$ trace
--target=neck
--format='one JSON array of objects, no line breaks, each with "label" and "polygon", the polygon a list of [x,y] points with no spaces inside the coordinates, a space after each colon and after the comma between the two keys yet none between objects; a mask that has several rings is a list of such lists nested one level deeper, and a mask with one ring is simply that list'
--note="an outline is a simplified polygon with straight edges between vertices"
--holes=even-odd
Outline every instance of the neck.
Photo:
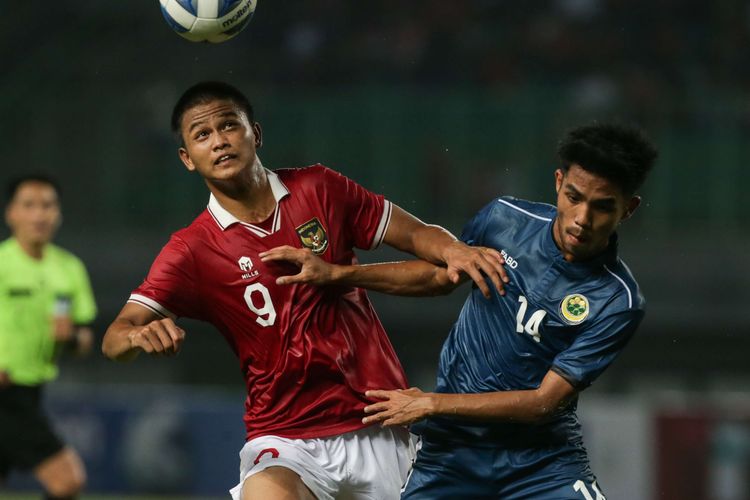
[{"label": "neck", "polygon": [[16,238],[16,240],[23,251],[25,253],[35,260],[41,260],[43,256],[44,250],[46,243],[32,242]]},{"label": "neck", "polygon": [[245,171],[241,177],[228,182],[206,181],[209,189],[222,207],[241,221],[249,223],[257,223],[266,220],[275,210],[276,202],[265,170],[257,159],[253,166]]}]

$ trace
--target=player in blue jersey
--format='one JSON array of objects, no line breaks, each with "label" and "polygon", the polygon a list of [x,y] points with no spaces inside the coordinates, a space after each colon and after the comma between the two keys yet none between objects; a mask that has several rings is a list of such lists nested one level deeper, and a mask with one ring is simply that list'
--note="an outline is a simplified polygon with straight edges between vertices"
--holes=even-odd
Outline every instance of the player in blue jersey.
[{"label": "player in blue jersey", "polygon": [[[436,391],[428,394],[416,388],[396,391],[372,390],[366,394],[376,402],[366,408],[365,422],[386,425],[412,425],[412,431],[421,436],[421,447],[402,498],[419,499],[490,498],[508,500],[601,500],[605,498],[590,468],[576,411],[578,393],[592,383],[612,362],[634,333],[644,315],[644,300],[631,273],[618,256],[616,227],[633,214],[641,200],[636,193],[656,159],[656,150],[637,129],[611,124],[594,124],[572,130],[559,144],[560,168],[555,171],[556,206],[504,197],[493,200],[468,222],[461,237],[465,242],[502,251],[510,283],[487,299],[474,287],[441,351]],[[448,280],[444,269],[422,261],[356,266],[330,266],[306,251],[287,247],[269,251],[264,258],[292,260],[301,267],[300,273],[280,280],[358,286],[401,295],[428,295],[447,292],[457,286]]]}]

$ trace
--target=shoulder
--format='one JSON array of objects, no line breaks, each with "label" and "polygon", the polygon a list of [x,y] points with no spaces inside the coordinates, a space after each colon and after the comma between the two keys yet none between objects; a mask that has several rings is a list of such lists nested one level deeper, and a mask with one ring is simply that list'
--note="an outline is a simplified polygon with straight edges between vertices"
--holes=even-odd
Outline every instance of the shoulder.
[{"label": "shoulder", "polygon": [[12,254],[13,252],[14,245],[13,244],[13,239],[11,238],[7,238],[7,239],[1,242],[0,243],[0,255],[7,256]]},{"label": "shoulder", "polygon": [[641,292],[637,282],[628,267],[621,259],[617,258],[614,262],[603,266],[605,271],[610,277],[609,289],[611,293],[611,301],[616,308],[625,311],[643,311],[645,308],[645,299]]},{"label": "shoulder", "polygon": [[73,253],[57,245],[53,244],[49,244],[46,249],[47,255],[52,259],[59,262],[74,266],[83,266],[83,262]]},{"label": "shoulder", "polygon": [[280,180],[286,184],[300,184],[304,185],[317,184],[324,184],[327,179],[334,177],[343,177],[341,174],[321,164],[315,164],[306,167],[288,168],[284,168],[273,170]]},{"label": "shoulder", "polygon": [[504,196],[496,199],[496,211],[504,216],[526,221],[541,221],[545,223],[551,221],[556,215],[556,208],[549,204],[525,200],[508,196]]},{"label": "shoulder", "polygon": [[556,215],[556,209],[551,205],[524,200],[508,196],[504,196],[494,199],[475,215],[475,223],[481,222],[487,226],[498,230],[520,226],[533,229],[537,226],[543,226],[549,223]]},{"label": "shoulder", "polygon": [[210,234],[221,230],[218,223],[214,218],[208,209],[205,209],[187,226],[172,233],[169,240],[168,245],[174,244],[191,246],[206,241]]}]

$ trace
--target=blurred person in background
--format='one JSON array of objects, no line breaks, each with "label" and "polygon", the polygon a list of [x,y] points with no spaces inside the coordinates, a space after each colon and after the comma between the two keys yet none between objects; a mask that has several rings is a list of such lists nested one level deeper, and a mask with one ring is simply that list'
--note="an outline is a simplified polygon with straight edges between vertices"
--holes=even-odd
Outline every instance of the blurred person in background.
[{"label": "blurred person in background", "polygon": [[60,193],[57,183],[51,178],[40,175],[29,175],[14,180],[9,186],[5,217],[12,236],[0,244],[0,481],[13,469],[31,471],[42,485],[49,500],[75,499],[86,482],[85,468],[78,454],[70,447],[65,445],[55,432],[42,406],[43,387],[57,376],[56,358],[63,351],[85,356],[93,346],[93,332],[88,326],[95,318],[96,308],[87,272],[81,260],[51,242],[61,222]]},{"label": "blurred person in background", "polygon": [[142,352],[159,355],[178,352],[186,335],[174,322],[179,316],[208,321],[220,331],[238,357],[247,388],[246,415],[247,443],[242,447],[239,483],[232,491],[233,499],[397,499],[414,455],[409,432],[403,427],[383,428],[362,423],[361,415],[369,400],[363,394],[369,387],[407,388],[405,374],[364,290],[349,287],[281,286],[275,281],[294,267],[285,263],[263,263],[258,254],[281,244],[303,247],[327,261],[342,264],[356,263],[355,248],[373,249],[382,242],[445,267],[449,277],[458,281],[460,273],[467,273],[489,297],[490,291],[482,272],[501,290],[504,273],[500,254],[493,250],[471,248],[440,227],[427,224],[342,175],[321,165],[272,171],[263,167],[256,151],[262,144],[262,132],[248,100],[239,90],[222,82],[202,82],[186,90],[174,107],[171,126],[180,144],[179,155],[187,170],[200,174],[210,192],[208,207],[190,226],[174,234],[154,262],[144,282],[136,289],[105,335],[101,350],[110,359],[129,361]]},{"label": "blurred person in background", "polygon": [[[411,430],[421,436],[421,445],[402,499],[496,498],[506,500],[605,500],[589,464],[576,411],[578,393],[590,385],[612,362],[633,335],[644,315],[644,300],[629,269],[618,257],[616,227],[631,216],[641,202],[637,192],[656,160],[656,148],[636,129],[619,125],[595,124],[574,129],[561,141],[558,152],[562,164],[555,172],[556,206],[506,197],[494,199],[466,224],[461,239],[468,244],[490,246],[503,254],[509,279],[503,295],[494,292],[488,301],[474,288],[441,351],[436,391],[428,394],[416,388],[367,391],[367,396],[377,401],[365,408],[364,423],[391,426],[414,424]],[[448,279],[444,269],[423,261],[335,267],[303,249],[283,247],[262,254],[263,261],[290,261],[300,266],[300,273],[280,279],[284,283],[354,286],[400,295],[432,295],[452,291],[458,284]]]}]

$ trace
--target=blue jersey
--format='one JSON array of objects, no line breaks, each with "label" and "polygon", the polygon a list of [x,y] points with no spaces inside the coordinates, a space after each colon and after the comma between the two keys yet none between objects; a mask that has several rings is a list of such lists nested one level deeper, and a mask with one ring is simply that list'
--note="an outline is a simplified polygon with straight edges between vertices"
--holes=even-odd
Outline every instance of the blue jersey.
[{"label": "blue jersey", "polygon": [[[538,388],[549,370],[553,370],[580,390],[591,384],[612,362],[634,333],[644,314],[644,300],[632,275],[617,255],[616,234],[612,238],[606,251],[593,260],[573,263],[566,261],[554,241],[552,231],[557,209],[550,205],[504,197],[495,200],[480,211],[464,228],[462,240],[469,244],[487,246],[501,251],[506,261],[505,268],[510,278],[504,297],[495,291],[488,301],[475,286],[469,296],[441,352],[436,391],[444,393],[478,393],[532,389]],[[427,439],[434,438],[477,446],[543,446],[559,444],[582,444],[581,431],[575,402],[541,425],[509,422],[483,423],[445,418],[432,418],[415,425],[413,431]]]}]

